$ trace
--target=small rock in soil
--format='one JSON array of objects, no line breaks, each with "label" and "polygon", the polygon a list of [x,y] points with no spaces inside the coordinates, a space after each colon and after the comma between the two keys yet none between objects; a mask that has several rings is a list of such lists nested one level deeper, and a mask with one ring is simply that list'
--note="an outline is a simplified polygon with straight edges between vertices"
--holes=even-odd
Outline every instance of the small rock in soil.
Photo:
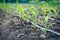
[{"label": "small rock in soil", "polygon": [[40,36],[41,38],[45,38],[47,37],[43,34],[41,34]]}]

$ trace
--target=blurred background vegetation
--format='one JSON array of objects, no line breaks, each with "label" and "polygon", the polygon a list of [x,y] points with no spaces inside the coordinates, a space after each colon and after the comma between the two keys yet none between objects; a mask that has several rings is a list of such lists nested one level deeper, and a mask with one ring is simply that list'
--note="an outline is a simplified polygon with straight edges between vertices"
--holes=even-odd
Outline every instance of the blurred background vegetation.
[{"label": "blurred background vegetation", "polygon": [[[60,0],[17,0],[19,4],[20,3],[24,3],[35,4],[41,4],[41,3],[45,4],[46,2],[52,5],[54,5],[58,6],[56,5],[60,6]],[[16,3],[16,0],[5,0],[6,3]],[[4,0],[0,0],[0,3],[4,2],[2,1]]]},{"label": "blurred background vegetation", "polygon": [[[49,1],[53,2],[57,2],[58,1],[59,3],[60,0],[18,0],[19,3],[29,3],[30,1],[33,2],[40,2],[42,1],[51,2]],[[17,1],[15,0],[5,0],[6,3],[10,3],[8,2],[14,3]],[[4,1],[2,0],[0,0],[0,3]]]}]

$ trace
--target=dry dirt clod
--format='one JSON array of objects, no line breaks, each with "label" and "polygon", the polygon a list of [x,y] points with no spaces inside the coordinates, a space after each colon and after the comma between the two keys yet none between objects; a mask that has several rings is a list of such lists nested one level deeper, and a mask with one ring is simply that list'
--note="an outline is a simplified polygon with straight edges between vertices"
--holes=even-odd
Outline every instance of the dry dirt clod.
[{"label": "dry dirt clod", "polygon": [[41,34],[40,36],[41,38],[45,38],[47,37],[43,34]]}]

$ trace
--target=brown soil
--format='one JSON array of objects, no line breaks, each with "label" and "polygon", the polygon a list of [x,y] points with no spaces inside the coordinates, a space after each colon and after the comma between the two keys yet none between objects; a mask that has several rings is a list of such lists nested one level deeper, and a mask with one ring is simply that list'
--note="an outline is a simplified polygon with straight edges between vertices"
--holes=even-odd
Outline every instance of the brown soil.
[{"label": "brown soil", "polygon": [[[24,23],[26,22],[21,19],[19,19],[19,17],[15,15],[10,15],[4,11],[3,12],[0,8],[0,40],[60,40],[60,36],[57,35],[53,33],[49,32],[47,32],[47,34],[46,38],[42,31],[38,28],[33,28],[32,29],[31,24],[27,23]],[[58,32],[60,32],[60,25],[57,25],[57,24],[51,29]]]}]

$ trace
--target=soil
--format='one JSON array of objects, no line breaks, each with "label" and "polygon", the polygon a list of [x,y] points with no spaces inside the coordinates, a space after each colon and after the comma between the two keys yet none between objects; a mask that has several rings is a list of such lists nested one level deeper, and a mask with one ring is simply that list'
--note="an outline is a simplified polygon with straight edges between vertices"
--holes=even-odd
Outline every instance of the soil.
[{"label": "soil", "polygon": [[[60,36],[50,32],[47,32],[47,33],[46,37],[43,32],[38,28],[32,28],[31,25],[32,24],[26,23],[21,19],[19,19],[19,17],[15,15],[10,15],[4,11],[0,9],[0,40],[60,40]],[[55,26],[51,29],[60,33],[60,24],[58,24],[54,25]]]}]

